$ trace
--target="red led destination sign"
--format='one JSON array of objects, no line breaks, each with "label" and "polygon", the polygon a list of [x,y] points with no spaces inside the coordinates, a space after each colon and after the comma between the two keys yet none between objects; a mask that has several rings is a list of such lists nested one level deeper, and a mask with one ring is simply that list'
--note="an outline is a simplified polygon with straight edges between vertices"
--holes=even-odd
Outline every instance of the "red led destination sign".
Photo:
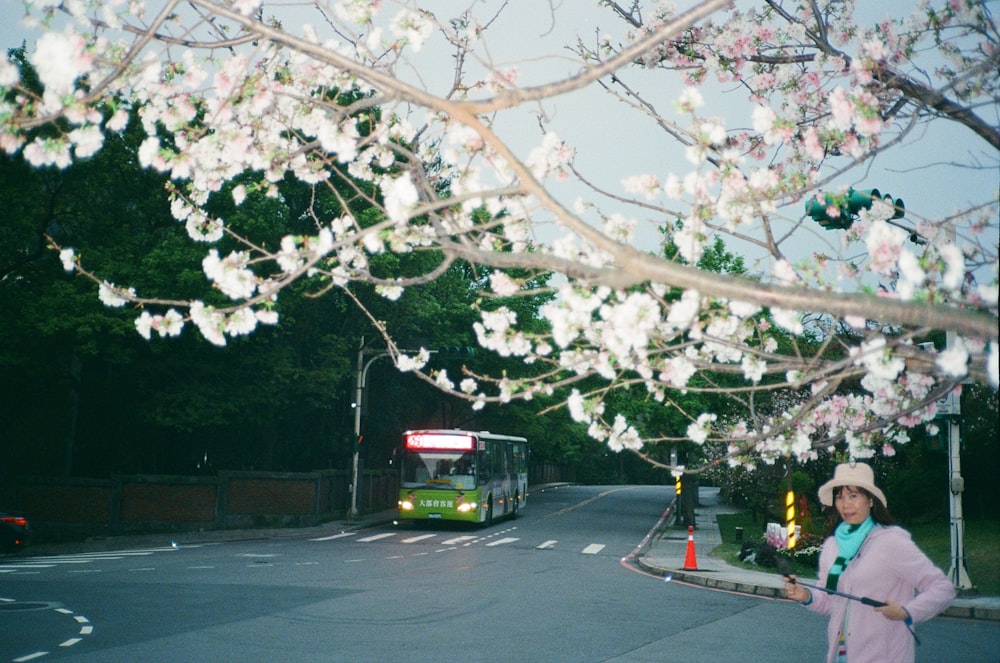
[{"label": "red led destination sign", "polygon": [[474,438],[469,435],[458,435],[435,433],[414,433],[406,436],[406,449],[433,449],[456,450],[474,450]]}]

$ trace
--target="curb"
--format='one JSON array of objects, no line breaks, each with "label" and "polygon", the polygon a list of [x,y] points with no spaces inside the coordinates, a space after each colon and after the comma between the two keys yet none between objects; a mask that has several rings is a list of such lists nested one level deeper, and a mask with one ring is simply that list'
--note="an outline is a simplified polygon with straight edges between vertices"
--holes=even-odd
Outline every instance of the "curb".
[{"label": "curb", "polygon": [[[650,573],[663,577],[669,574],[673,580],[689,585],[759,597],[789,601],[781,589],[762,585],[713,578],[702,573],[689,573],[682,570],[670,570],[644,562],[641,556],[635,559],[636,565]],[[953,604],[936,616],[942,617],[988,621],[1000,621],[1000,607]],[[961,602],[965,599],[957,599]]]}]

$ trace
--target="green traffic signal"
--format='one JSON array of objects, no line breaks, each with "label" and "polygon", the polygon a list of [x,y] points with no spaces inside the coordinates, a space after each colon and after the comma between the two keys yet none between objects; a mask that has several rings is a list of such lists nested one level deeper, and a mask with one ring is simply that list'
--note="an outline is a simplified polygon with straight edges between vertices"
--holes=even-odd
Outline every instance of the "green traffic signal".
[{"label": "green traffic signal", "polygon": [[811,218],[825,228],[830,229],[846,229],[850,227],[862,209],[871,209],[874,200],[881,199],[894,208],[893,219],[903,218],[905,213],[904,201],[900,198],[894,200],[890,194],[882,195],[878,189],[864,190],[855,190],[851,188],[844,194],[823,193],[823,201],[814,196],[805,202],[805,211]]}]

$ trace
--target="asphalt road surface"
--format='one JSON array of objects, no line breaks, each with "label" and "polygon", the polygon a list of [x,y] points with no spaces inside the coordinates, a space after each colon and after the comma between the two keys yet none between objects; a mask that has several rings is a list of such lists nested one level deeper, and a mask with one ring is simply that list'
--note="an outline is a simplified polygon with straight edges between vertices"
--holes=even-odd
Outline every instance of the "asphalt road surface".
[{"label": "asphalt road surface", "polygon": [[[128,549],[110,552],[0,558],[0,661],[163,662],[273,661],[374,662],[638,662],[821,661],[824,653],[824,620],[788,602],[714,591],[653,577],[636,570],[629,560],[670,503],[673,487],[563,487],[533,494],[517,521],[500,521],[489,527],[387,525],[351,532],[307,533],[276,539],[191,545]],[[939,618],[919,627],[918,662],[1000,661],[1000,623]]]}]

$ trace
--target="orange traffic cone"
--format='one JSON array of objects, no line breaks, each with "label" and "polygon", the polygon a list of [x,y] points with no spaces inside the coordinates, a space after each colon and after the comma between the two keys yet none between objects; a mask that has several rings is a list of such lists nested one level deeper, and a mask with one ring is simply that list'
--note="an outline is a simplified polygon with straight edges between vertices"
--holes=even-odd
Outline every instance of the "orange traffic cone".
[{"label": "orange traffic cone", "polygon": [[697,565],[693,532],[694,528],[693,526],[689,526],[688,540],[684,565],[682,570],[691,571],[698,571]]}]

